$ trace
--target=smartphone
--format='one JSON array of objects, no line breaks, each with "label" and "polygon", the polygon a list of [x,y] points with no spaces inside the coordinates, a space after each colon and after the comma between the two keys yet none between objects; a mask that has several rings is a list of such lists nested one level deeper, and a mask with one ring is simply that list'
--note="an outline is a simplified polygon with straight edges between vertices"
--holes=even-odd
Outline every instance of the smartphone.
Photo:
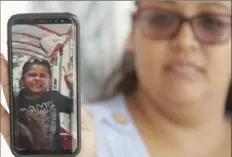
[{"label": "smartphone", "polygon": [[32,14],[18,14],[11,17],[8,22],[8,55],[9,69],[10,99],[10,112],[11,134],[11,150],[15,156],[74,156],[78,154],[80,150],[80,112],[79,108],[80,104],[79,85],[78,81],[79,77],[79,23],[75,15],[68,13],[34,13]]}]

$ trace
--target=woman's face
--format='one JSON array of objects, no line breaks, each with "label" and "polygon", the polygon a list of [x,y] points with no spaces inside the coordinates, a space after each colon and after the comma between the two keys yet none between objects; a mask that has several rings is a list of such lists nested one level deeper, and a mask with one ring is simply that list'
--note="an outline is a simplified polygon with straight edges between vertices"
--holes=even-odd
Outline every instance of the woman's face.
[{"label": "woman's face", "polygon": [[24,87],[30,90],[30,92],[36,93],[40,94],[46,91],[47,91],[48,87],[49,87],[49,83],[50,77],[48,71],[46,67],[42,65],[35,64],[31,66],[28,71],[24,76],[23,79]]},{"label": "woman's face", "polygon": [[[133,49],[135,53],[135,64],[141,88],[145,89],[147,93],[154,97],[176,103],[188,103],[203,97],[209,97],[218,93],[227,92],[228,87],[231,80],[231,9],[230,11],[231,2],[207,1],[203,2],[197,1],[186,2],[180,1],[158,2],[144,1],[142,3],[143,9],[138,14],[132,38]],[[182,23],[180,28],[180,17],[192,19],[192,26],[187,22]],[[191,18],[196,16],[201,15],[196,18]]]}]

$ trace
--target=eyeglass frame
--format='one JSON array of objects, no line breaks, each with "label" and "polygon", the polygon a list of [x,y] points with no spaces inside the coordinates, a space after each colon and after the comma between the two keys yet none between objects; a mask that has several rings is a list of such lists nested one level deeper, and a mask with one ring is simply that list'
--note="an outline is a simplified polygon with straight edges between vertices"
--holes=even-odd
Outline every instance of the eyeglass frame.
[{"label": "eyeglass frame", "polygon": [[[167,37],[163,39],[153,39],[155,38],[151,36],[153,35],[145,35],[145,33],[142,34],[146,36],[149,38],[156,40],[167,40],[175,38],[179,33],[184,23],[186,23],[190,24],[190,26],[194,35],[195,39],[201,43],[214,44],[221,44],[227,42],[231,37],[231,27],[229,33],[225,33],[229,35],[224,39],[224,40],[212,42],[205,42],[199,39],[196,34],[196,29],[195,31],[193,24],[194,26],[193,20],[194,20],[200,16],[205,15],[218,16],[227,17],[231,19],[231,14],[215,13],[199,13],[191,17],[186,17],[180,13],[174,11],[170,11],[167,9],[163,9],[156,7],[148,7],[140,5],[139,5],[134,15],[134,22],[139,21],[139,17],[140,18],[142,12],[146,10],[160,10],[169,13],[171,13],[176,16],[179,17],[179,26]],[[227,23],[225,21],[223,24],[229,25],[231,26],[231,21]]]}]

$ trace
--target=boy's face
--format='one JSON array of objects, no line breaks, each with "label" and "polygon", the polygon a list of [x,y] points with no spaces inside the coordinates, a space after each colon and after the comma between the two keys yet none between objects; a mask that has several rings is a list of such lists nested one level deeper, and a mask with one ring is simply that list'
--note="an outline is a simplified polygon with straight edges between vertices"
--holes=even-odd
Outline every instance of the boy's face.
[{"label": "boy's face", "polygon": [[50,80],[50,76],[46,67],[42,65],[39,65],[35,64],[31,66],[28,72],[24,75],[23,79],[24,85],[24,87],[30,90],[31,92],[36,93],[42,93],[48,90]]}]

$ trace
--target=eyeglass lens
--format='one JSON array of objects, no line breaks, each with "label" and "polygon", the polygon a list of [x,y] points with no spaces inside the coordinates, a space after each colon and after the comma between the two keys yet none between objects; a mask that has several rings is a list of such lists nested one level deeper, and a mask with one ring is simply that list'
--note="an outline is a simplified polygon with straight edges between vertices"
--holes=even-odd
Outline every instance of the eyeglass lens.
[{"label": "eyeglass lens", "polygon": [[[186,19],[182,16],[181,15],[171,11],[167,11],[158,9],[146,9],[142,11],[139,18],[140,26],[145,35],[152,37],[151,38],[159,40],[170,39],[176,36],[183,23]],[[191,26],[195,36],[195,38],[201,42],[209,43],[222,42],[228,39],[231,35],[231,20],[230,16],[226,16],[214,14],[207,13],[203,13],[201,14],[196,16],[190,19],[187,19],[189,22]]]}]

